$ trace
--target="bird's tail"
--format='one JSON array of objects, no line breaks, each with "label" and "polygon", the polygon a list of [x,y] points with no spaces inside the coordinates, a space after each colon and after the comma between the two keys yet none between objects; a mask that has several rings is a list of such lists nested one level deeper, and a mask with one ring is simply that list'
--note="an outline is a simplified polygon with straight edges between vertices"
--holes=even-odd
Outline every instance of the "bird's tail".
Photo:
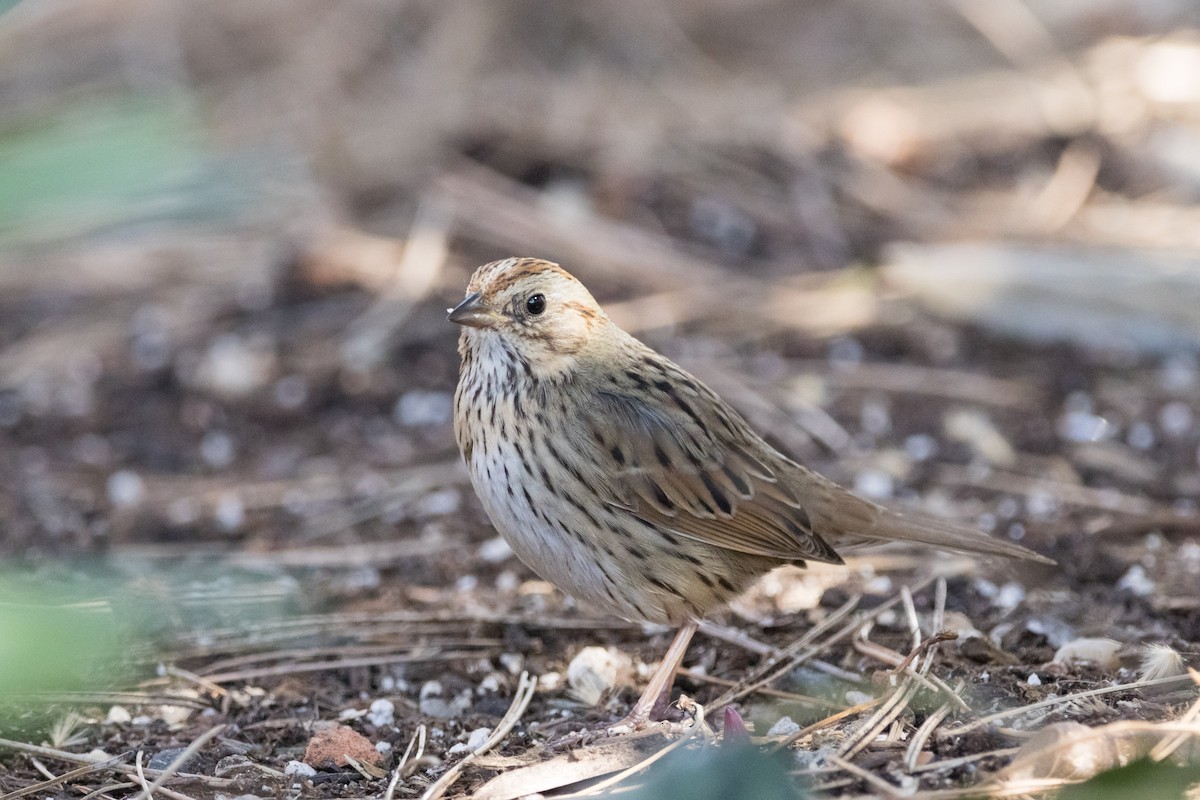
[{"label": "bird's tail", "polygon": [[905,541],[923,544],[946,550],[994,555],[1028,560],[1052,565],[1056,562],[1029,549],[1008,541],[987,536],[981,532],[934,516],[918,513],[902,514],[882,509],[874,525],[855,531],[857,539],[863,543],[880,543],[896,541]]}]

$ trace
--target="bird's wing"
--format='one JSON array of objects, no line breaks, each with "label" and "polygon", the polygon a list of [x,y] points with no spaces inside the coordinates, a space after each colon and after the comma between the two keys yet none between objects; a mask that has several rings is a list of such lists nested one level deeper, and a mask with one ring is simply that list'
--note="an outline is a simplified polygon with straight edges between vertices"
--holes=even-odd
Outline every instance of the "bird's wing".
[{"label": "bird's wing", "polygon": [[626,509],[639,518],[667,530],[729,550],[784,559],[844,563],[834,548],[899,541],[914,542],[944,549],[1055,563],[1033,551],[942,519],[922,514],[898,514],[857,496],[775,451],[752,432],[747,423],[712,392],[680,370],[667,379],[639,384],[636,392],[612,390],[598,391],[586,412],[586,424],[595,448],[593,484],[612,504]]},{"label": "bird's wing", "polygon": [[614,390],[596,392],[583,417],[596,450],[593,480],[609,502],[660,528],[722,548],[786,560],[808,560],[842,564],[842,559],[816,530],[804,503],[793,489],[777,480],[775,459],[782,459],[753,434],[745,422],[712,393],[692,380],[675,380],[640,386],[636,393]]}]

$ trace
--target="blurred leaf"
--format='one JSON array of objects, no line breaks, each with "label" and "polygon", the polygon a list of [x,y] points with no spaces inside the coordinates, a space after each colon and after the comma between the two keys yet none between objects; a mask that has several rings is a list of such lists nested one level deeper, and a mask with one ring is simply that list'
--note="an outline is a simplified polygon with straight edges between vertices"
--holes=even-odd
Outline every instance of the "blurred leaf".
[{"label": "blurred leaf", "polygon": [[754,798],[758,800],[795,800],[807,795],[798,791],[796,783],[787,773],[792,759],[787,751],[768,756],[753,745],[737,745],[676,751],[648,770],[646,786],[639,791],[629,793],[622,791],[619,796],[645,800],[728,800],[732,798]]},{"label": "blurred leaf", "polygon": [[1200,782],[1200,766],[1179,767],[1143,759],[1122,767],[1105,772],[1083,783],[1070,786],[1059,793],[1059,800],[1174,800],[1184,797],[1189,787]]},{"label": "blurred leaf", "polygon": [[236,181],[216,168],[216,161],[204,149],[199,121],[185,110],[185,105],[169,97],[153,98],[118,97],[79,103],[35,119],[25,119],[0,131],[0,243],[34,243],[92,232],[108,226],[226,212],[236,197]]}]

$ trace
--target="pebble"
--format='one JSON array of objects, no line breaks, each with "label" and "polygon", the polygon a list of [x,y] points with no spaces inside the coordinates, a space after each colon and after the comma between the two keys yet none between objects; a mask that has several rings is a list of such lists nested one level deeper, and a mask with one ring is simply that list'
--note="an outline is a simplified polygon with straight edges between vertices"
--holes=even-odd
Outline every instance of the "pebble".
[{"label": "pebble", "polygon": [[395,704],[389,700],[381,698],[372,702],[366,717],[369,722],[377,727],[382,727],[392,725],[394,721]]},{"label": "pebble", "polygon": [[1032,686],[1040,686],[1042,683],[1040,677],[1035,673],[1031,673],[1027,679],[1027,683]]},{"label": "pebble", "polygon": [[1163,406],[1160,410],[1158,416],[1159,426],[1168,437],[1179,437],[1185,435],[1191,428],[1193,424],[1193,415],[1189,406],[1180,401],[1173,401]]},{"label": "pebble", "polygon": [[507,560],[514,554],[507,541],[502,537],[498,536],[488,540],[479,547],[478,554],[481,559],[487,563],[499,563]]},{"label": "pebble", "polygon": [[856,475],[854,487],[855,492],[865,497],[873,499],[887,499],[892,497],[894,493],[894,481],[891,475],[880,470],[864,470]]},{"label": "pebble", "polygon": [[767,735],[770,737],[787,737],[799,731],[802,727],[788,716],[783,716],[768,730]]},{"label": "pebble", "polygon": [[139,475],[131,470],[119,470],[108,477],[106,488],[107,496],[111,504],[118,508],[133,508],[141,504],[145,497],[146,491],[144,482]]},{"label": "pebble", "polygon": [[300,761],[294,760],[290,760],[285,767],[284,772],[288,776],[310,778],[316,776],[318,771],[311,766]]},{"label": "pebble", "polygon": [[1139,564],[1133,564],[1118,581],[1117,586],[1118,590],[1127,590],[1136,596],[1143,597],[1149,596],[1155,589],[1155,582],[1147,576],[1144,568]]}]

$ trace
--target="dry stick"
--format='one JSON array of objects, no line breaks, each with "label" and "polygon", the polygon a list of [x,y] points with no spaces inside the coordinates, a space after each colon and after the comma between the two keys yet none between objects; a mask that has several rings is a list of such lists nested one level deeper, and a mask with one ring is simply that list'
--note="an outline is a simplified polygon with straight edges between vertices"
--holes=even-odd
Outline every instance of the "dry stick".
[{"label": "dry stick", "polygon": [[[152,793],[178,772],[181,767],[206,744],[226,728],[224,723],[211,728],[198,737],[183,750],[159,775],[154,781],[152,785],[146,787],[143,792],[134,800],[148,800],[152,797]],[[140,751],[137,771],[139,776],[144,783],[145,778],[140,765]]]},{"label": "dry stick", "polygon": [[[1162,741],[1151,750],[1149,757],[1155,761],[1160,761],[1168,757],[1187,740],[1186,734],[1181,734],[1173,739],[1166,739]],[[1190,723],[1200,719],[1200,698],[1181,717],[1178,721],[1184,723]],[[1193,681],[1200,685],[1200,672],[1190,667],[1187,672]]]},{"label": "dry stick", "polygon": [[[753,692],[816,655],[820,648],[810,647],[807,652],[798,653],[835,624],[849,615],[860,600],[862,596],[853,596],[829,617],[782,651],[778,657],[768,660],[743,681],[741,688],[728,691],[707,707],[711,710],[717,710],[742,697]],[[826,647],[850,635],[859,628],[864,620],[872,620],[899,602],[899,597],[895,597],[839,630],[824,641],[821,646]],[[927,579],[917,584],[917,592],[926,587],[933,579]],[[776,670],[776,665],[785,660],[784,664]]]},{"label": "dry stick", "polygon": [[987,758],[992,757],[999,758],[1014,755],[1019,751],[1021,747],[1009,747],[939,761],[913,767],[909,772],[916,773],[937,770],[950,769]]},{"label": "dry stick", "polygon": [[[840,757],[851,758],[867,746],[884,728],[893,723],[908,706],[920,686],[915,678],[907,676],[905,678],[869,719],[858,728],[843,744],[839,752]],[[900,596],[910,630],[913,637],[913,648],[915,652],[921,645],[921,634],[917,615],[911,592],[907,586],[902,586]],[[859,636],[865,639],[871,625],[862,625]],[[908,672],[907,662],[902,660],[903,671]]]},{"label": "dry stick", "polygon": [[994,713],[964,725],[939,734],[938,738],[955,736],[984,727],[998,720],[1018,715],[1042,708],[1051,707],[1090,697],[1149,687],[1179,683],[1192,680],[1189,675],[1183,675],[1135,682],[1089,690],[1048,699],[1023,706]]},{"label": "dry stick", "polygon": [[[907,771],[911,774],[917,766],[917,760],[926,743],[934,731],[951,711],[953,704],[948,700],[925,720],[914,734],[905,753],[903,763]],[[956,694],[961,692],[966,683],[960,680],[955,689]]]},{"label": "dry stick", "polygon": [[[952,689],[940,678],[935,675],[923,675],[909,666],[904,671],[904,676],[916,681],[930,691],[944,694],[962,710],[969,712],[973,710],[962,698],[956,696]],[[868,655],[886,664],[897,665],[903,661],[903,657],[898,653],[888,648],[868,640],[859,638],[853,642],[854,649],[861,653]]]},{"label": "dry stick", "polygon": [[908,675],[903,680],[875,712],[840,748],[838,755],[847,758],[852,758],[869,744],[879,732],[901,714],[911,701],[921,686]]},{"label": "dry stick", "polygon": [[[276,649],[264,652],[217,660],[205,666],[209,675],[231,672],[233,668],[247,668],[261,665],[270,666],[270,662],[300,662],[317,663],[318,659],[336,656],[340,658],[395,655],[399,649],[413,645],[389,642],[380,644],[349,646],[336,646],[287,649]],[[485,651],[502,645],[501,639],[476,638],[466,639],[460,636],[449,640],[431,641],[432,637],[421,637],[421,647],[426,648],[477,648]],[[206,676],[204,680],[212,680]]]},{"label": "dry stick", "polygon": [[[100,759],[84,754],[80,754],[8,739],[0,739],[0,747],[64,761],[92,766],[103,763],[106,768],[131,776],[135,776],[135,769],[131,766],[122,764],[108,765],[113,759]],[[235,780],[190,773],[179,773],[178,777],[219,789],[226,789],[234,785]],[[162,774],[161,770],[146,770],[147,775],[153,777]]]},{"label": "dry stick", "polygon": [[888,798],[899,798],[905,796],[899,788],[878,777],[837,755],[829,755],[828,760],[836,766],[862,780]]},{"label": "dry stick", "polygon": [[135,765],[136,773],[138,781],[145,791],[139,796],[139,800],[144,796],[148,800],[152,800],[152,790],[146,786],[148,782],[145,776],[142,763],[144,750],[139,749],[136,754]]},{"label": "dry stick", "polygon": [[[756,690],[816,653],[814,647],[793,657],[798,652],[806,648],[829,629],[851,614],[861,599],[861,595],[854,595],[828,617],[774,657],[769,659],[757,668],[741,683],[740,687],[726,691],[708,707],[712,710],[717,710]],[[830,643],[845,635],[848,631],[844,630],[826,643]],[[848,626],[851,632],[857,623]],[[874,613],[880,613],[882,607]],[[782,667],[775,669],[782,663]]]},{"label": "dry stick", "polygon": [[128,781],[130,782],[121,782],[104,785],[84,795],[78,800],[90,800],[110,792],[138,787],[136,782]]},{"label": "dry stick", "polygon": [[470,762],[489,751],[507,735],[520,719],[532,698],[537,684],[537,679],[529,676],[527,672],[522,672],[513,701],[504,717],[486,741],[455,764],[422,794],[421,800],[436,800],[444,795],[449,788],[460,776]]},{"label": "dry stick", "polygon": [[419,761],[424,752],[426,740],[426,724],[420,723],[415,731],[400,761],[395,768],[393,776],[385,793],[383,800],[392,800],[396,788],[415,746],[417,749],[413,761]]},{"label": "dry stick", "polygon": [[653,753],[641,761],[595,784],[580,792],[559,796],[561,800],[572,798],[592,796],[620,783],[633,775],[646,769],[667,755],[695,738],[700,730],[704,728],[704,709],[697,704],[694,719],[698,722],[687,735],[682,737]]},{"label": "dry stick", "polygon": [[81,776],[105,770],[114,765],[121,763],[126,756],[122,755],[114,757],[102,762],[82,766],[68,771],[56,777],[9,792],[0,796],[0,800],[16,800],[21,797],[41,791]]},{"label": "dry stick", "polygon": [[341,659],[324,662],[304,664],[289,664],[204,676],[214,682],[221,683],[330,670],[337,670],[393,664],[438,661],[448,661],[478,657],[478,651],[440,651],[428,648],[419,648],[413,652],[388,656]]},{"label": "dry stick", "polygon": [[882,701],[878,699],[873,699],[866,702],[852,706],[792,733],[771,748],[772,753],[790,746],[804,738],[810,734],[844,718],[851,716],[879,705]]}]

